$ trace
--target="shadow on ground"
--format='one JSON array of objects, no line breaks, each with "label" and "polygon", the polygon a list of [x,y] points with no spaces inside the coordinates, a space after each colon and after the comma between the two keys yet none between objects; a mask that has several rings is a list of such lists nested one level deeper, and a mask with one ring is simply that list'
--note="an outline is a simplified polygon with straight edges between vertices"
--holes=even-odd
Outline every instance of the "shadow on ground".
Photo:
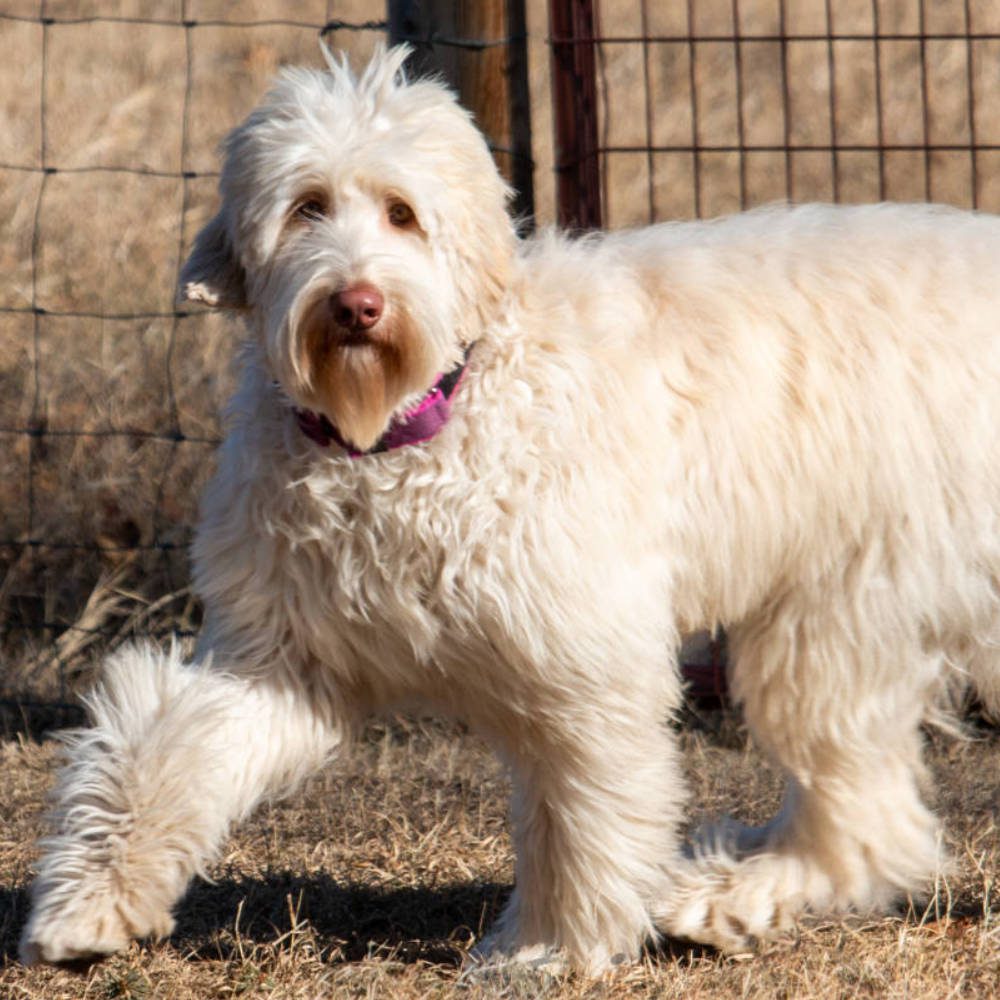
[{"label": "shadow on ground", "polygon": [[0,739],[15,739],[20,736],[25,738],[39,740],[52,735],[59,730],[83,726],[86,721],[86,714],[82,705],[56,701],[33,701],[14,695],[0,695]]},{"label": "shadow on ground", "polygon": [[0,888],[0,967],[8,963],[17,961],[18,941],[22,927],[27,917],[28,905],[28,893],[26,888],[21,887],[15,888],[6,885]]},{"label": "shadow on ground", "polygon": [[171,943],[196,958],[229,958],[240,943],[269,944],[307,923],[316,936],[319,947],[334,950],[342,961],[357,961],[369,956],[391,953],[396,960],[450,964],[460,962],[462,948],[492,922],[510,891],[508,886],[491,883],[470,883],[431,888],[387,888],[342,884],[323,874],[305,876],[288,872],[273,872],[257,877],[223,877],[212,883],[194,883],[176,911],[177,922]]},{"label": "shadow on ground", "polygon": [[[237,961],[256,947],[289,947],[294,934],[308,934],[326,962],[358,962],[370,957],[391,958],[394,962],[460,966],[473,934],[478,940],[500,910],[511,887],[494,883],[472,883],[436,888],[384,888],[338,884],[328,876],[276,872],[257,877],[220,878],[213,883],[196,882],[176,910],[177,924],[169,943],[188,961]],[[27,889],[1,887],[0,896],[0,967],[17,961],[17,942],[29,908]],[[646,947],[645,954],[655,962],[689,962],[717,956],[715,948],[687,940],[665,938]],[[980,923],[984,914],[973,906],[956,905],[948,917],[964,925]],[[908,923],[927,925],[927,914],[902,907],[896,915]],[[84,974],[95,962],[79,961],[63,967]]]},{"label": "shadow on ground", "polygon": [[[176,910],[176,927],[169,942],[191,960],[227,960],[257,945],[273,945],[294,930],[311,929],[317,945],[334,960],[357,961],[370,956],[391,954],[396,961],[422,961],[448,965],[460,963],[463,947],[494,919],[509,892],[509,887],[493,883],[463,884],[432,889],[410,888],[380,888],[338,884],[327,876],[276,872],[257,877],[220,878],[213,883],[196,882]],[[17,961],[18,940],[29,909],[26,888],[0,887],[0,964]]]},{"label": "shadow on ground", "polygon": [[[396,961],[458,966],[472,935],[479,939],[500,910],[511,887],[493,883],[472,883],[431,889],[415,888],[383,889],[353,885],[339,885],[326,875],[303,876],[287,872],[276,872],[259,877],[221,878],[212,883],[196,882],[176,910],[177,924],[169,942],[190,961],[236,959],[257,945],[272,946],[293,931],[308,926],[328,960],[354,962],[377,956],[390,956]],[[27,889],[0,888],[0,912],[4,913],[0,946],[0,964],[17,961],[17,943],[28,909]],[[715,955],[714,949],[691,942],[666,939],[646,951],[654,959],[694,958]],[[81,961],[65,967],[83,973],[94,963]]]}]

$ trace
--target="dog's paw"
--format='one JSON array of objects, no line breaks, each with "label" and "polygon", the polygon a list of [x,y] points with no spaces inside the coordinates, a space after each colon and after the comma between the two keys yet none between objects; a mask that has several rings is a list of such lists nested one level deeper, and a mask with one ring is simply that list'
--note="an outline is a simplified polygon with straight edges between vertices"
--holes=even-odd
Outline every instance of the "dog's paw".
[{"label": "dog's paw", "polygon": [[772,938],[792,928],[796,917],[807,904],[797,861],[767,855],[740,860],[721,854],[713,857],[702,857],[678,878],[667,903],[656,912],[657,926],[669,935],[709,945],[731,955],[751,952],[761,941]]},{"label": "dog's paw", "polygon": [[495,937],[491,935],[486,938],[469,953],[468,968],[484,970],[492,968],[516,967],[538,969],[545,969],[552,972],[562,971],[565,966],[565,958],[560,950],[542,944],[520,947],[508,947],[499,936]]},{"label": "dog's paw", "polygon": [[463,983],[486,984],[500,991],[511,989],[533,995],[544,993],[554,981],[568,975],[569,967],[564,951],[543,945],[507,949],[500,945],[497,939],[488,937],[470,952],[464,964],[460,978]]},{"label": "dog's paw", "polygon": [[57,963],[99,958],[125,950],[133,939],[167,937],[173,929],[174,921],[169,913],[138,913],[133,909],[126,918],[123,908],[110,898],[91,897],[82,900],[74,899],[61,908],[42,907],[35,912],[24,931],[20,942],[19,957],[26,966],[40,962]]},{"label": "dog's paw", "polygon": [[613,969],[631,964],[633,957],[622,953],[610,954],[606,948],[594,947],[572,955],[566,949],[544,944],[522,946],[510,945],[502,930],[488,936],[469,953],[463,972],[463,978],[499,980],[506,982],[520,981],[526,977],[547,980],[561,979],[572,972],[588,976],[601,976]]}]

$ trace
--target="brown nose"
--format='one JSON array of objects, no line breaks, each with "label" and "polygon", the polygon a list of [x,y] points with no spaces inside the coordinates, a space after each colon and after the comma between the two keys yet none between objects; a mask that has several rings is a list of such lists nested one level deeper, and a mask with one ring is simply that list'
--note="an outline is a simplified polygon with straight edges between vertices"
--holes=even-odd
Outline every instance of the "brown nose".
[{"label": "brown nose", "polygon": [[380,291],[371,284],[361,283],[347,287],[332,295],[330,300],[334,320],[338,326],[354,331],[371,329],[379,320],[384,310],[384,299]]}]

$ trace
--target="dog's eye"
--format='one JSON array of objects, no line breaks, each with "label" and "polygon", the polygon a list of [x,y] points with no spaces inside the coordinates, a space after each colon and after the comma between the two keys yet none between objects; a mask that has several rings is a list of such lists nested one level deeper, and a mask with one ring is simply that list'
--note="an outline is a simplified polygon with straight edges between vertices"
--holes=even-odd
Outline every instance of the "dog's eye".
[{"label": "dog's eye", "polygon": [[299,201],[296,205],[293,211],[293,216],[298,219],[308,221],[312,221],[320,219],[324,217],[326,213],[326,204],[316,196],[310,196]]},{"label": "dog's eye", "polygon": [[396,227],[403,228],[407,227],[415,222],[415,215],[411,207],[403,201],[397,200],[391,202],[387,209],[387,217],[390,224]]}]

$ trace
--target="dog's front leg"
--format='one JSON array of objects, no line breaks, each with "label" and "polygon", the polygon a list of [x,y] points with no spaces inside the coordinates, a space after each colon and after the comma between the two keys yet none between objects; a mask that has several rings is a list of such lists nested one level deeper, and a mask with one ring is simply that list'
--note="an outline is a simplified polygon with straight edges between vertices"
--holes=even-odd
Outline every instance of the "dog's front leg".
[{"label": "dog's front leg", "polygon": [[559,966],[564,961],[595,974],[611,965],[636,958],[644,941],[656,935],[649,911],[669,878],[671,861],[678,855],[677,832],[685,792],[672,739],[655,697],[642,704],[634,703],[626,710],[607,702],[568,706],[565,714],[548,715],[530,740],[524,740],[513,752],[514,797],[511,817],[517,857],[515,891],[497,924],[478,952],[482,961],[491,964],[511,962]]},{"label": "dog's front leg", "polygon": [[184,665],[176,651],[164,653],[146,645],[128,648],[108,662],[101,683],[87,700],[93,727],[68,735],[68,759],[55,788],[51,833],[44,841],[32,894],[32,912],[21,943],[23,961],[63,961],[121,950],[133,938],[168,935],[173,926],[172,909],[193,873],[204,870],[232,822],[246,814],[265,794],[293,783],[296,777],[319,764],[338,742],[338,732],[327,724],[299,692],[271,677],[244,678],[228,672],[217,655],[211,664]]}]

